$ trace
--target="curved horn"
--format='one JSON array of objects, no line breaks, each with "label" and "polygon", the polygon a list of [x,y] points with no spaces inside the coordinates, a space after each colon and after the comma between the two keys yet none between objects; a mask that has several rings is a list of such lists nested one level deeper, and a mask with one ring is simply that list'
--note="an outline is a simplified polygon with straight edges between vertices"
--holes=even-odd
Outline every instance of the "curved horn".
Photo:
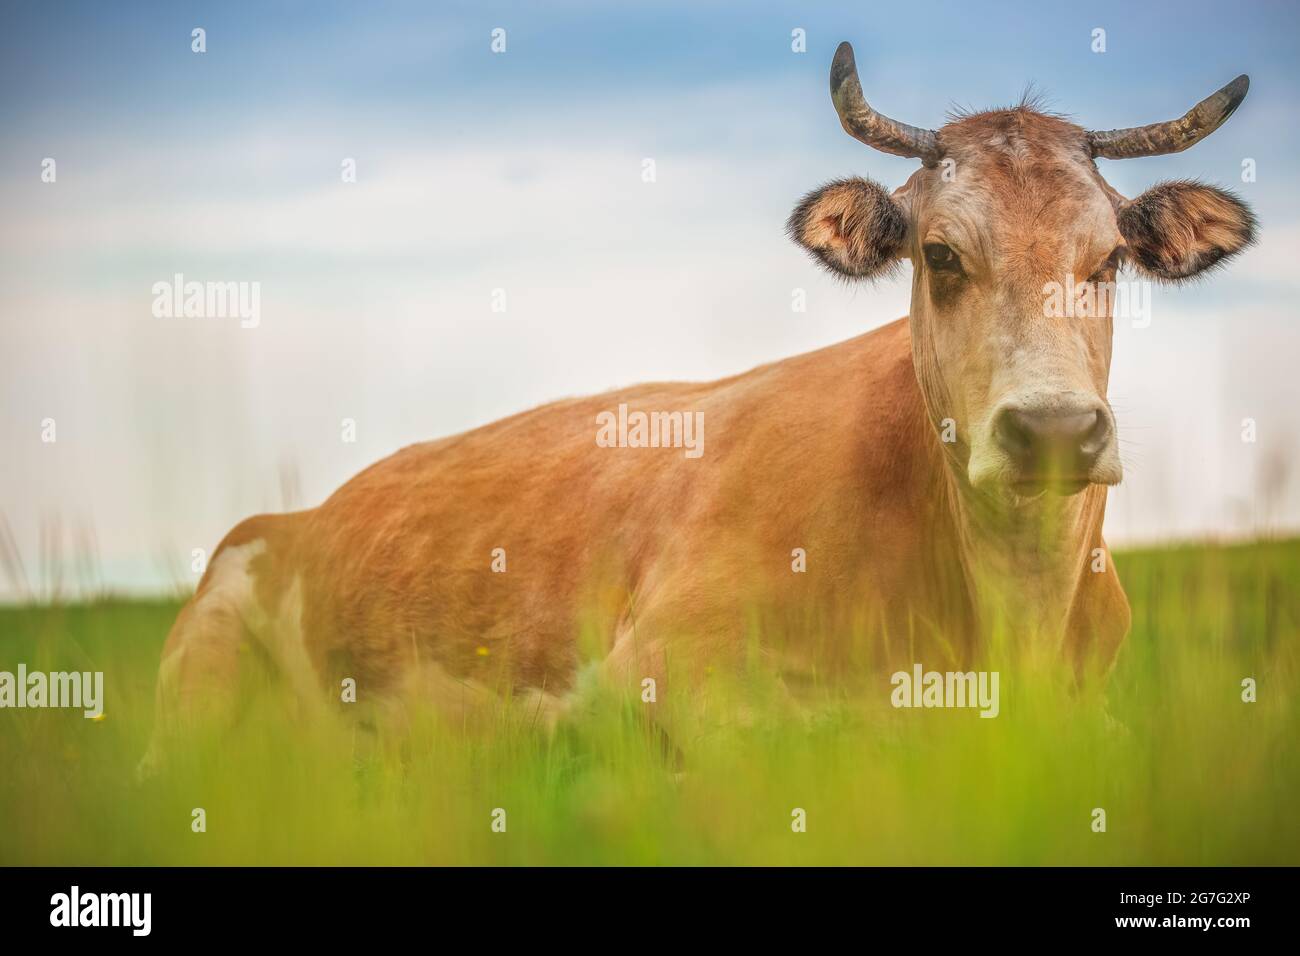
[{"label": "curved horn", "polygon": [[1197,143],[1221,126],[1239,106],[1249,90],[1249,77],[1243,74],[1200,102],[1179,119],[1133,128],[1104,131],[1089,131],[1087,136],[1093,157],[1119,159],[1166,154],[1181,151]]},{"label": "curved horn", "polygon": [[850,135],[873,148],[900,156],[920,158],[928,165],[934,165],[942,155],[935,132],[914,127],[894,120],[875,111],[864,99],[859,81],[852,46],[847,42],[842,42],[837,49],[830,71],[830,92],[843,127]]}]

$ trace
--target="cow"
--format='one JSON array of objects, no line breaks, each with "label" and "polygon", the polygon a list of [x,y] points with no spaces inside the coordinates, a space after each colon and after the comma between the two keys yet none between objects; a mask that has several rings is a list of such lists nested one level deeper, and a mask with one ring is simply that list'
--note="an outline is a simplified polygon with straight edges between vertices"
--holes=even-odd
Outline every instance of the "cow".
[{"label": "cow", "polygon": [[[915,128],[878,113],[864,99],[849,44],[836,52],[829,77],[833,102],[845,131],[873,149],[920,160],[921,166],[893,193],[864,178],[838,179],[806,195],[788,219],[789,236],[836,276],[871,281],[908,259],[913,273],[910,315],[845,342],[709,383],[656,383],[546,405],[455,436],[404,448],[358,474],[312,510],[246,519],[226,536],[166,639],[158,678],[155,759],[172,729],[202,718],[226,720],[248,659],[261,661],[307,710],[341,708],[341,686],[390,713],[422,701],[462,722],[502,701],[553,726],[590,684],[641,697],[652,722],[672,733],[666,700],[689,698],[714,673],[761,664],[790,699],[855,668],[967,665],[992,641],[1061,663],[1079,682],[1105,674],[1129,628],[1130,609],[1101,533],[1108,488],[1122,479],[1115,418],[1107,400],[1114,302],[1099,296],[1092,316],[1055,317],[1044,306],[1053,283],[1103,288],[1123,265],[1156,282],[1181,282],[1222,264],[1253,242],[1255,218],[1234,195],[1195,181],[1166,182],[1127,200],[1102,179],[1095,162],[1185,150],[1225,123],[1248,91],[1241,75],[1175,121],[1095,133],[1026,103],[954,117],[938,131]],[[692,451],[679,441],[690,421],[705,427]],[[652,414],[666,427],[647,441],[644,425]]]}]

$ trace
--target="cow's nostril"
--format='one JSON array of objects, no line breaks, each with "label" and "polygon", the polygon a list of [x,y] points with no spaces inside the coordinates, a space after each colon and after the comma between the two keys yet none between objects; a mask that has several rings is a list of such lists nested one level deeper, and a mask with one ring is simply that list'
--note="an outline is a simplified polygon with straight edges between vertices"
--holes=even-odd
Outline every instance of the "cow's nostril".
[{"label": "cow's nostril", "polygon": [[1036,470],[1052,467],[1068,471],[1087,470],[1105,445],[1110,427],[1107,417],[1099,409],[1077,412],[1036,411],[1018,408],[1007,408],[999,414],[994,428],[998,442],[1007,453],[1023,469]]},{"label": "cow's nostril", "polygon": [[1094,458],[1098,455],[1107,442],[1110,432],[1110,425],[1108,417],[1099,410],[1093,412],[1093,421],[1079,446],[1081,452],[1089,457]]},{"label": "cow's nostril", "polygon": [[1034,443],[1034,430],[1032,421],[1026,413],[1017,409],[1007,409],[999,415],[996,425],[996,431],[999,442],[1007,452],[1017,459],[1024,458],[1032,454]]}]

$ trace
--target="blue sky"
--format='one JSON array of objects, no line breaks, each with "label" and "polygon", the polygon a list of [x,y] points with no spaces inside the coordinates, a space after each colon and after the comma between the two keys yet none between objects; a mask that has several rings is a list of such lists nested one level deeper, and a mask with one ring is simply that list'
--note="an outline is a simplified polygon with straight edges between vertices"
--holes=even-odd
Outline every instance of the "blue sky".
[{"label": "blue sky", "polygon": [[[1291,361],[1297,350],[1294,261],[1300,241],[1297,8],[1291,3],[839,3],[518,3],[207,3],[6,5],[0,37],[0,201],[7,213],[0,241],[0,439],[6,450],[0,505],[31,570],[44,522],[94,528],[107,584],[147,589],[246,514],[282,506],[281,474],[295,472],[298,504],[313,504],[362,466],[408,442],[448,434],[557,397],[653,378],[712,378],[843,339],[906,313],[909,275],[875,287],[847,288],[819,274],[781,234],[785,215],[803,192],[828,179],[857,173],[899,186],[916,163],[867,150],[842,133],[826,92],[829,59],[840,40],[853,41],[866,95],[883,111],[917,125],[938,126],[953,105],[983,107],[1015,101],[1030,82],[1081,124],[1105,129],[1173,118],[1242,71],[1253,77],[1248,101],[1220,132],[1179,155],[1101,164],[1110,183],[1130,197],[1162,179],[1194,177],[1233,186],[1264,223],[1261,244],[1209,283],[1157,291],[1152,329],[1118,331],[1112,395],[1130,443],[1129,480],[1112,498],[1109,533],[1125,540],[1245,533],[1269,523],[1300,524],[1300,486],[1288,470],[1279,504],[1260,504],[1261,455],[1284,456],[1300,430]],[[179,271],[198,278],[262,282],[265,319],[259,330],[160,323],[149,314],[150,285]],[[1261,419],[1260,446],[1243,450],[1235,426],[1245,414]],[[494,316],[485,305],[495,287],[510,291],[510,312]],[[36,441],[44,417],[59,420],[57,448]],[[339,445],[340,418],[358,420],[358,442]],[[58,184],[40,183],[41,158],[58,160]],[[809,312],[790,314],[791,289],[807,289]],[[358,183],[340,184],[342,158],[357,160]],[[494,27],[507,30],[507,53],[488,51]],[[207,53],[191,53],[190,30],[207,30]],[[642,160],[657,161],[658,183],[640,182]],[[792,29],[806,30],[807,53],[791,52]],[[1245,157],[1257,163],[1256,182],[1239,181]],[[1106,53],[1090,50],[1095,27],[1106,29]]]},{"label": "blue sky", "polygon": [[[865,87],[894,91],[914,122],[935,125],[950,101],[987,106],[1013,99],[1029,80],[1069,100],[1066,109],[1089,121],[1141,122],[1170,105],[1167,93],[1203,89],[1248,68],[1257,85],[1252,95],[1284,109],[1297,78],[1293,41],[1300,14],[1292,3],[962,3],[890,4],[656,3],[640,7],[591,3],[132,3],[9,4],[0,43],[5,119],[29,128],[57,129],[68,119],[89,125],[155,128],[157,123],[288,108],[360,123],[377,113],[421,106],[437,117],[472,112],[504,98],[521,107],[545,110],[557,97],[614,100],[652,86],[665,92],[720,83],[780,83],[801,92],[824,88],[824,65],[842,37],[854,41]],[[488,31],[498,25],[510,31],[510,56],[484,58]],[[197,24],[208,30],[210,51],[201,61],[191,58],[187,34]],[[808,32],[808,54],[790,56],[788,30],[797,25]],[[1094,26],[1108,30],[1105,55],[1091,53],[1088,38]],[[1290,132],[1275,145],[1285,150],[1296,135]]]}]

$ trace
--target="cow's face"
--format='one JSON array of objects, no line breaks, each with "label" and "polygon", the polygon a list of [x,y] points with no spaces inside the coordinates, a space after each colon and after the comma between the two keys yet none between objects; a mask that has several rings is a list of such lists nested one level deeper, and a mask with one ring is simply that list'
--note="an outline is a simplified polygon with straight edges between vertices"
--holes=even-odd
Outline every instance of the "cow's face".
[{"label": "cow's face", "polygon": [[[844,45],[832,71],[832,86],[846,128],[865,139],[853,125],[877,118],[890,126],[867,131],[893,153],[914,147],[926,165],[892,196],[870,180],[852,179],[833,183],[807,196],[790,217],[790,234],[830,269],[844,277],[870,279],[886,272],[903,257],[912,260],[914,278],[910,318],[914,362],[926,406],[945,446],[973,488],[1013,502],[1048,493],[1070,495],[1092,484],[1116,484],[1122,475],[1114,417],[1106,400],[1117,272],[1123,265],[1158,282],[1187,279],[1237,253],[1252,240],[1253,219],[1247,207],[1222,190],[1194,183],[1163,183],[1131,201],[1114,192],[1098,175],[1094,155],[1131,155],[1132,141],[1115,133],[1095,134],[1025,106],[962,117],[931,134],[874,115],[852,114],[852,97],[844,95]],[[1146,129],[1120,132],[1143,136],[1148,149],[1155,134]]]}]

